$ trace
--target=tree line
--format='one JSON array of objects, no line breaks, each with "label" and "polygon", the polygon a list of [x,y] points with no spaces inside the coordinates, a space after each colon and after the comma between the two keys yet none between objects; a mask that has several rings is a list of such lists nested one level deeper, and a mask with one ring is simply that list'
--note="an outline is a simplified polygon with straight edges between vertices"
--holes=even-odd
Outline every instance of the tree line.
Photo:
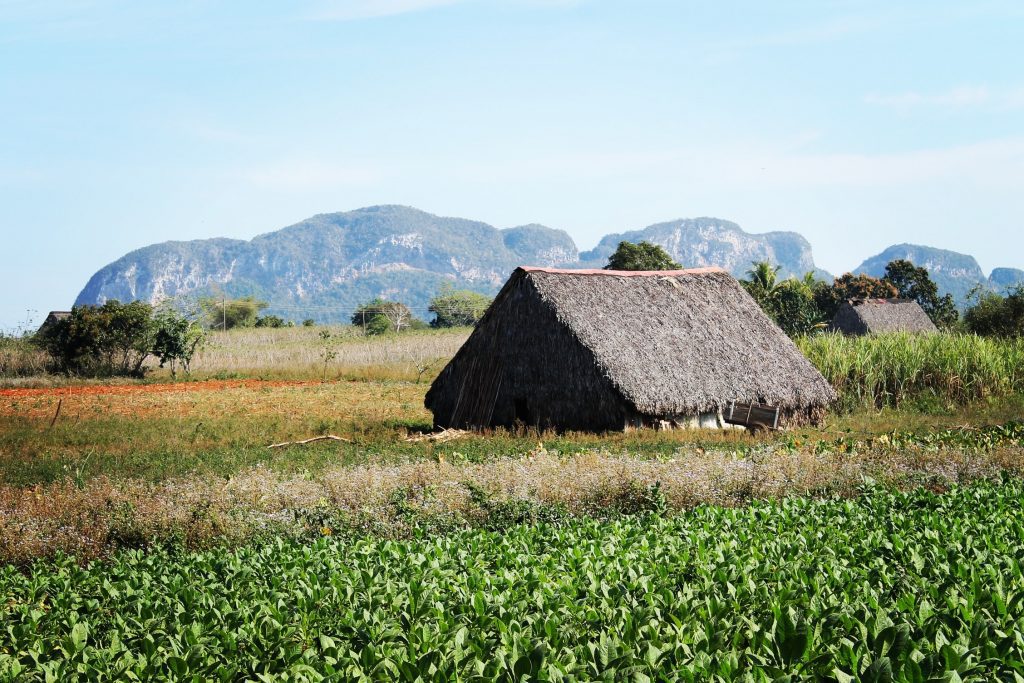
[{"label": "tree line", "polygon": [[74,307],[69,315],[44,325],[35,335],[34,342],[46,351],[51,361],[50,370],[58,373],[93,377],[120,376],[140,377],[145,374],[147,357],[155,356],[161,367],[169,367],[173,377],[179,368],[187,372],[193,357],[206,338],[206,330],[198,321],[169,306],[156,307],[141,301],[122,303],[116,300],[110,300],[99,306],[82,305]]},{"label": "tree line", "polygon": [[[49,359],[48,370],[55,373],[91,377],[143,377],[147,369],[146,362],[151,357],[157,358],[160,368],[169,367],[173,378],[179,370],[188,373],[193,358],[208,338],[209,332],[249,328],[282,328],[296,325],[278,316],[261,314],[270,304],[254,297],[228,298],[201,298],[195,310],[183,311],[169,305],[154,306],[141,300],[128,303],[110,300],[101,305],[76,305],[68,316],[48,322],[32,337],[32,342],[44,351]],[[493,299],[478,293],[447,288],[431,300],[429,310],[435,318],[429,323],[417,319],[405,304],[377,298],[358,307],[349,321],[369,335],[404,332],[411,329],[440,328],[475,325]],[[304,319],[301,324],[307,327],[315,325],[313,319]]]},{"label": "tree line", "polygon": [[[939,330],[957,330],[988,336],[1021,336],[1024,332],[1024,288],[1018,287],[1003,295],[976,288],[969,297],[974,302],[961,317],[950,294],[941,295],[926,269],[903,259],[890,262],[881,278],[846,273],[830,283],[809,272],[800,277],[779,278],[781,268],[766,261],[754,262],[740,283],[768,315],[790,336],[809,334],[826,328],[844,302],[852,299],[897,298],[916,301]],[[662,247],[645,241],[637,244],[621,241],[605,269],[622,270],[670,270],[683,268]]]},{"label": "tree line", "polygon": [[[99,306],[75,306],[69,315],[42,326],[33,341],[49,355],[51,371],[84,376],[143,376],[147,358],[155,356],[161,367],[169,367],[173,377],[179,369],[188,372],[193,357],[204,343],[210,330],[295,326],[279,316],[262,314],[269,304],[250,296],[232,299],[211,297],[200,299],[196,310],[185,312],[168,305],[155,306],[139,301],[128,303],[111,300]],[[900,298],[916,301],[939,329],[964,331],[982,335],[1009,337],[1024,335],[1024,288],[1019,287],[1004,295],[977,289],[970,295],[974,302],[961,319],[950,294],[940,295],[927,270],[902,259],[889,262],[882,278],[847,273],[829,283],[808,272],[801,277],[779,278],[780,267],[757,261],[739,282],[764,311],[790,336],[808,335],[826,328],[844,302],[851,299]],[[396,334],[417,329],[475,326],[493,301],[490,296],[467,290],[456,290],[448,286],[429,301],[430,323],[416,318],[405,303],[377,298],[356,307],[349,322],[369,335]],[[658,244],[621,242],[604,267],[615,270],[669,270],[682,268]],[[302,326],[314,326],[313,319],[304,319]]]}]

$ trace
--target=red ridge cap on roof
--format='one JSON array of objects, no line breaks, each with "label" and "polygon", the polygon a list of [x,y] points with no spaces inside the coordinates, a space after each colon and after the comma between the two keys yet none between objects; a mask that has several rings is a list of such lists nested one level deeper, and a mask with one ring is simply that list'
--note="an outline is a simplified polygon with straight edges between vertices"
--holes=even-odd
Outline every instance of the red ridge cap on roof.
[{"label": "red ridge cap on roof", "polygon": [[519,266],[518,269],[528,272],[537,272],[553,274],[598,275],[627,277],[648,276],[665,276],[722,273],[728,273],[724,269],[717,267],[708,267],[674,270],[638,271],[611,270],[601,269],[566,269],[530,266]]}]

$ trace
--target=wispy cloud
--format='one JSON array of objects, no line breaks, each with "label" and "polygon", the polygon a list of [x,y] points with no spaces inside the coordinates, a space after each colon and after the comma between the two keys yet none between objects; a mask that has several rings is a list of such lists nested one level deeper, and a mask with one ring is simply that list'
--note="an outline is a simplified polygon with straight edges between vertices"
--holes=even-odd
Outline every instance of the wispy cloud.
[{"label": "wispy cloud", "polygon": [[991,140],[970,144],[885,154],[835,153],[811,154],[755,154],[748,158],[727,158],[719,169],[723,176],[740,182],[799,187],[890,187],[900,185],[915,185],[951,180],[956,182],[994,185],[1017,184],[1024,173],[1024,138],[1014,137]]},{"label": "wispy cloud", "polygon": [[335,0],[321,3],[309,14],[309,19],[324,21],[348,21],[392,16],[463,3],[468,0]]},{"label": "wispy cloud", "polygon": [[[321,21],[348,21],[386,17],[475,2],[483,2],[489,0],[321,0],[308,15],[309,19]],[[528,8],[564,8],[583,4],[587,0],[500,0],[506,4],[522,6]]]},{"label": "wispy cloud", "polygon": [[957,86],[944,92],[926,93],[911,91],[895,94],[885,94],[871,93],[865,96],[865,103],[888,107],[904,112],[920,108],[939,108],[952,109],[985,108],[1003,111],[1024,107],[1024,87],[1013,88],[993,89],[985,85]]},{"label": "wispy cloud", "polygon": [[941,147],[884,154],[810,152],[801,137],[780,145],[744,145],[620,152],[597,152],[503,159],[501,164],[482,162],[470,164],[455,172],[463,182],[520,182],[525,178],[555,182],[573,180],[626,182],[629,178],[660,178],[678,185],[708,188],[732,188],[737,191],[771,187],[789,190],[803,190],[811,188],[890,188],[896,186],[920,186],[949,181],[994,187],[1019,186],[1024,175],[1024,138],[1010,137],[957,146]]},{"label": "wispy cloud", "polygon": [[870,16],[842,16],[831,19],[752,37],[740,41],[741,46],[749,47],[791,46],[829,43],[874,30],[885,23],[883,18]]}]

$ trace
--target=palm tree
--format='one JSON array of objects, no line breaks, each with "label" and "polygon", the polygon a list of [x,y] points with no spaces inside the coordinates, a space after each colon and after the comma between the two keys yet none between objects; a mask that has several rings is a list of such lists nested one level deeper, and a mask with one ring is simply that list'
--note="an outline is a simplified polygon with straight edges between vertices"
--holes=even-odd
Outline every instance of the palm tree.
[{"label": "palm tree", "polygon": [[773,266],[767,261],[752,262],[752,268],[746,272],[748,279],[740,281],[749,294],[764,307],[765,303],[770,302],[775,296],[779,287],[778,276],[781,266]]}]

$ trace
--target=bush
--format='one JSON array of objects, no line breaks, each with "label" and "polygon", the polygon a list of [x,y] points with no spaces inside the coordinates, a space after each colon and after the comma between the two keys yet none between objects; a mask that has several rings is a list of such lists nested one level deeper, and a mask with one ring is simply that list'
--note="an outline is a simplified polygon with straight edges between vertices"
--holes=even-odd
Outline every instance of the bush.
[{"label": "bush", "polygon": [[44,327],[37,335],[37,342],[52,358],[52,369],[60,373],[91,376],[127,376],[140,377],[145,373],[144,362],[152,350],[154,338],[153,309],[150,304],[139,301],[123,304],[116,300],[111,300],[100,306],[75,306],[69,316]]},{"label": "bush", "polygon": [[492,297],[468,290],[446,290],[431,299],[428,310],[436,315],[430,326],[437,328],[445,328],[465,326],[475,326],[493,301]]},{"label": "bush", "polygon": [[365,333],[369,335],[378,335],[390,332],[401,332],[413,327],[414,318],[409,308],[404,304],[377,298],[367,303],[359,306],[352,315],[351,323],[364,329]]},{"label": "bush", "polygon": [[951,295],[938,296],[938,287],[931,279],[927,270],[922,267],[916,267],[909,260],[899,259],[887,264],[883,280],[889,282],[897,289],[899,297],[917,302],[938,328],[947,329],[956,324],[959,315]]},{"label": "bush", "polygon": [[850,273],[846,273],[835,280],[831,286],[816,289],[814,293],[815,304],[821,312],[823,319],[831,321],[843,303],[852,299],[867,299],[880,298],[885,299],[897,297],[899,293],[897,289],[891,282],[861,274],[856,276]]},{"label": "bush", "polygon": [[179,312],[171,308],[157,310],[153,317],[154,330],[152,352],[160,361],[160,367],[170,366],[172,377],[175,377],[178,365],[187,373],[194,354],[202,345],[206,338],[206,332],[198,322],[191,320]]},{"label": "bush", "polygon": [[621,240],[616,250],[609,258],[605,269],[614,270],[641,271],[674,270],[682,268],[661,246],[644,241],[636,244]]},{"label": "bush", "polygon": [[815,281],[813,273],[807,273],[802,279],[790,278],[780,282],[777,278],[780,267],[773,267],[768,261],[752,262],[752,269],[747,272],[747,278],[739,282],[765,312],[790,336],[806,334],[822,326],[824,321],[822,314],[815,301],[815,290],[828,287],[823,282]]},{"label": "bush", "polygon": [[47,364],[47,355],[29,336],[7,335],[0,333],[0,377],[19,377],[37,375],[45,371]]},{"label": "bush", "polygon": [[1024,287],[1017,287],[1004,297],[994,293],[980,295],[976,304],[967,310],[964,317],[965,327],[970,331],[980,335],[1003,337],[1024,337]]},{"label": "bush", "polygon": [[265,316],[257,317],[254,324],[254,327],[259,328],[282,328],[288,326],[284,319],[275,315],[267,315]]},{"label": "bush", "polygon": [[200,300],[199,304],[205,316],[207,328],[224,330],[236,328],[244,328],[256,326],[260,311],[268,307],[268,303],[250,296],[234,299],[228,299],[208,297]]}]

